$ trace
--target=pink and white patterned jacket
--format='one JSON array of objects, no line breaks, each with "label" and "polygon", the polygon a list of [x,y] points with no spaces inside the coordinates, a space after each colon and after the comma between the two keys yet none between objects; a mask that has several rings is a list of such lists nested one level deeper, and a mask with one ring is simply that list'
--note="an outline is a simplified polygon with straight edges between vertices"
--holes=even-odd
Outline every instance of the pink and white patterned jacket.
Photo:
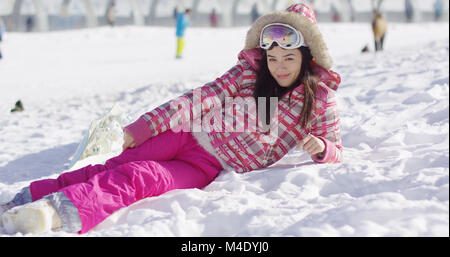
[{"label": "pink and white patterned jacket", "polygon": [[[219,78],[166,103],[143,115],[125,128],[133,137],[137,146],[152,137],[169,129],[177,130],[184,129],[189,129],[203,147],[217,158],[225,169],[232,169],[240,173],[267,167],[279,160],[298,144],[300,140],[310,133],[319,138],[325,143],[325,152],[322,157],[312,156],[313,160],[318,163],[336,163],[342,161],[342,145],[340,133],[340,120],[336,103],[335,92],[340,82],[340,75],[330,70],[328,71],[316,64],[313,65],[315,73],[319,79],[312,116],[307,128],[302,128],[299,123],[299,118],[303,104],[303,85],[297,86],[289,97],[289,92],[278,100],[277,105],[278,109],[269,130],[263,131],[255,129],[244,128],[244,123],[255,118],[250,110],[255,110],[253,94],[256,80],[257,60],[261,58],[261,50],[257,48],[240,52],[238,56],[238,63]],[[235,101],[231,112],[237,120],[231,121],[226,118],[230,111],[226,107],[227,101],[244,98],[242,102]],[[247,112],[241,107],[242,103],[248,103]],[[240,124],[240,129],[235,129]]]}]

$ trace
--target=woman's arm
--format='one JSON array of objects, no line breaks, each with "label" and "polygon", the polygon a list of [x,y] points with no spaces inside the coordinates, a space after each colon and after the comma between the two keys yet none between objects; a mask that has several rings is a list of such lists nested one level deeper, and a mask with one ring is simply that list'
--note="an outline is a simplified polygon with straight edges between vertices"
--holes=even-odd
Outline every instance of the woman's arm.
[{"label": "woman's arm", "polygon": [[136,144],[133,137],[131,135],[127,130],[124,130],[124,135],[123,140],[124,138],[123,147],[122,145],[123,150],[130,148],[134,148],[136,145]]},{"label": "woman's arm", "polygon": [[337,163],[342,162],[342,144],[340,130],[340,120],[335,97],[333,93],[328,98],[326,102],[319,103],[320,107],[326,110],[316,117],[315,116],[311,122],[312,126],[310,132],[313,135],[324,143],[324,151],[318,154],[312,155],[312,159],[316,162],[321,163]]},{"label": "woman's arm", "polygon": [[226,97],[235,95],[241,84],[241,76],[244,71],[244,64],[240,62],[224,74],[224,75],[212,82],[208,83],[202,87],[192,90],[185,94],[177,98],[165,103],[149,112],[144,114],[134,122],[125,127],[124,130],[131,135],[134,141],[137,147],[150,138],[169,129],[180,129],[181,124],[189,126],[193,122],[200,121],[203,115],[212,108],[222,107]]}]

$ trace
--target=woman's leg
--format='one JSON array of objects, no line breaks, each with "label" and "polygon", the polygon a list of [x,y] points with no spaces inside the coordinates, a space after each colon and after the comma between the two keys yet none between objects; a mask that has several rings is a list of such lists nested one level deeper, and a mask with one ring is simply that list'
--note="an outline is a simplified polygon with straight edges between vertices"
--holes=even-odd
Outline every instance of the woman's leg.
[{"label": "woman's leg", "polygon": [[184,145],[190,141],[189,134],[181,132],[179,133],[175,133],[170,130],[148,140],[139,147],[125,150],[121,154],[106,161],[105,164],[91,165],[86,166],[77,170],[63,173],[55,179],[46,179],[32,182],[29,189],[33,202],[47,195],[58,191],[63,188],[74,184],[86,182],[92,177],[101,172],[112,169],[120,165],[133,161],[150,160],[161,161],[174,159]]},{"label": "woman's leg", "polygon": [[[136,161],[118,166],[114,169],[100,173],[86,182],[67,187],[57,192],[70,199],[71,204],[64,204],[57,209],[62,213],[69,213],[73,218],[62,217],[63,224],[73,224],[79,218],[81,225],[80,233],[85,233],[102,221],[115,211],[146,197],[155,196],[174,189],[195,188],[203,188],[215,179],[223,168],[216,158],[201,147],[191,133],[181,133],[176,136],[182,143],[182,147],[178,147],[174,160],[166,161]],[[73,215],[72,206],[77,209],[79,215]],[[165,147],[161,147],[162,151],[170,146],[166,144]]]},{"label": "woman's leg", "polygon": [[[119,161],[117,159],[113,163],[114,168],[105,170],[98,169],[80,182],[63,187],[56,192],[48,195],[43,200],[50,201],[61,219],[63,229],[69,232],[87,232],[115,211],[146,197],[155,196],[174,189],[191,188],[202,188],[211,182],[219,173],[222,168],[219,162],[199,145],[190,133],[174,133],[170,138],[178,140],[179,146],[169,145],[169,139],[163,141],[164,145],[158,148],[159,152],[169,151],[165,155],[173,155],[174,160],[166,161],[133,161],[118,165]],[[138,159],[142,157],[140,152],[134,152],[133,157]],[[11,216],[15,216],[20,209],[16,209]],[[160,154],[158,158],[164,156]],[[43,212],[35,211],[42,214]]]},{"label": "woman's leg", "polygon": [[[67,196],[77,209],[81,221],[82,227],[79,233],[86,233],[114,212],[146,197],[157,196],[174,189],[195,188],[202,188],[207,185],[212,181],[211,177],[205,174],[203,170],[187,162],[176,160],[171,161],[138,161],[125,164],[119,166],[114,169],[105,171],[94,176],[85,183],[80,183],[66,187],[60,190],[63,194]],[[215,170],[216,174],[220,173],[221,167],[210,165],[209,172]]]}]

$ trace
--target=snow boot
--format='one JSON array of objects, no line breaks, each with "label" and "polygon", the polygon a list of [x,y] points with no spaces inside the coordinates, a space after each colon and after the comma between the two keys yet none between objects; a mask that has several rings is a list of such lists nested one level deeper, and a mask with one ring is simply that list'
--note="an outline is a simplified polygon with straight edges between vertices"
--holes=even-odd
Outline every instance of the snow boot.
[{"label": "snow boot", "polygon": [[61,219],[50,201],[46,199],[42,199],[21,206],[17,206],[5,212],[1,217],[4,228],[7,233],[12,234],[19,232],[24,234],[29,233],[37,234],[61,227]]}]

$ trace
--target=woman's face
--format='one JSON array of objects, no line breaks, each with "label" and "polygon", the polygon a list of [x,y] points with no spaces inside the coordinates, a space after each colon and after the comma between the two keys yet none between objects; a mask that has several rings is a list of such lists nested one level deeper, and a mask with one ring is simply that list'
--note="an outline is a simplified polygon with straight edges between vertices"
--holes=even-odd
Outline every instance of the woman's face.
[{"label": "woman's face", "polygon": [[278,46],[276,46],[271,49],[267,51],[267,58],[268,68],[271,74],[281,87],[289,87],[298,77],[300,73],[302,62],[302,56],[301,52],[297,49],[287,50],[282,48]]}]

